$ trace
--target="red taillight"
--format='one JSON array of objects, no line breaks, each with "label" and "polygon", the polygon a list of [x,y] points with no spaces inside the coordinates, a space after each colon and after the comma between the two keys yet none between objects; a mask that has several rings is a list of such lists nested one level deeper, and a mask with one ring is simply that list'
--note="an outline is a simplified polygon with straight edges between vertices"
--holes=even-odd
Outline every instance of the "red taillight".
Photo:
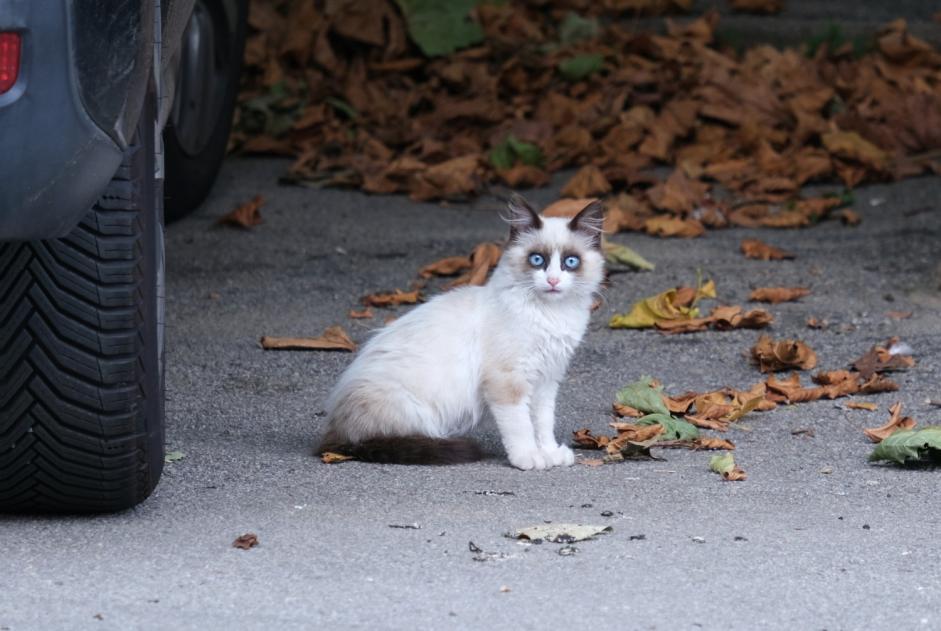
[{"label": "red taillight", "polygon": [[15,33],[0,33],[0,94],[7,92],[16,82],[18,74],[20,59],[21,38],[19,34]]}]

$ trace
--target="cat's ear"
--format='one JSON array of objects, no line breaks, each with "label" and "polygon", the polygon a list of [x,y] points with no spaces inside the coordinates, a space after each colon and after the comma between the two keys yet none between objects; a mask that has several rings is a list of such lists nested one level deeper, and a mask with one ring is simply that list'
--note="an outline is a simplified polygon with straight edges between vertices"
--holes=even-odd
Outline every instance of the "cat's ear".
[{"label": "cat's ear", "polygon": [[507,209],[508,213],[504,218],[510,226],[510,242],[514,241],[520,233],[530,230],[537,230],[543,227],[542,220],[537,212],[529,203],[525,198],[517,193],[513,193],[510,197],[507,203]]},{"label": "cat's ear", "polygon": [[600,249],[603,229],[604,217],[604,204],[599,200],[594,200],[582,209],[577,215],[572,218],[568,224],[569,229],[575,232],[580,232],[588,236],[591,240],[593,246]]}]

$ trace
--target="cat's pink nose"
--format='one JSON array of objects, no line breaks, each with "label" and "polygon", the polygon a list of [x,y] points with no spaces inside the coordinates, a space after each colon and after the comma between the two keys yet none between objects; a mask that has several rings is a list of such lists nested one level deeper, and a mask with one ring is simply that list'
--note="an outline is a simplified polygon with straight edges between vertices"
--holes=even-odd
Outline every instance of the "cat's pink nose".
[{"label": "cat's pink nose", "polygon": [[549,277],[548,276],[547,281],[551,287],[555,287],[559,284],[560,280],[560,278],[556,277]]}]

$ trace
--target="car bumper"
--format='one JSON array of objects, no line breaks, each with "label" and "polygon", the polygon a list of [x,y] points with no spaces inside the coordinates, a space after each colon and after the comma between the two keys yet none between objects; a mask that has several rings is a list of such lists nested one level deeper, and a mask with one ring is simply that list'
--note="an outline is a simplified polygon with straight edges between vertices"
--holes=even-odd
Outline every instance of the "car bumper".
[{"label": "car bumper", "polygon": [[153,62],[153,2],[115,3],[93,0],[49,1],[14,0],[0,3],[0,31],[13,31],[21,36],[21,59],[17,82],[0,97],[0,240],[27,240],[59,237],[68,234],[97,199],[119,167],[126,144],[126,130],[135,127]]}]

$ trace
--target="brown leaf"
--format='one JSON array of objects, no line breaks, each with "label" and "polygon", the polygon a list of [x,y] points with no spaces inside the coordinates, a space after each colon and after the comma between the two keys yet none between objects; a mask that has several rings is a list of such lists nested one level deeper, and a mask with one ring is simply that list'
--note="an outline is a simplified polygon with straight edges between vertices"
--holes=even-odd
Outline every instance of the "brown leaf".
[{"label": "brown leaf", "polygon": [[828,322],[825,320],[821,320],[814,316],[807,317],[806,323],[807,327],[812,329],[823,330],[828,328]]},{"label": "brown leaf", "polygon": [[374,317],[374,312],[369,308],[362,310],[350,310],[347,316],[353,319],[370,319]]},{"label": "brown leaf", "polygon": [[467,256],[453,256],[438,260],[423,267],[419,272],[419,276],[423,278],[429,278],[432,276],[452,276],[464,271],[472,266],[471,258]]},{"label": "brown leaf", "polygon": [[794,259],[794,255],[756,239],[746,239],[741,242],[741,252],[748,258],[767,261],[772,260]]},{"label": "brown leaf", "polygon": [[654,236],[669,237],[694,238],[702,235],[705,231],[703,224],[695,219],[682,219],[665,215],[648,218],[643,225],[647,233]]},{"label": "brown leaf", "polygon": [[663,432],[663,426],[658,424],[646,425],[636,425],[625,423],[610,423],[619,432],[616,437],[608,441],[604,448],[606,453],[611,456],[620,455],[623,450],[627,447],[629,443],[642,443],[651,440]]},{"label": "brown leaf", "polygon": [[889,408],[890,418],[885,425],[875,428],[867,428],[863,430],[865,434],[872,442],[876,443],[880,442],[899,429],[912,429],[917,425],[916,421],[910,417],[901,417],[902,406],[901,402],[897,402]]},{"label": "brown leaf", "polygon": [[867,140],[861,137],[856,131],[832,131],[822,135],[821,140],[825,148],[834,156],[854,160],[868,167],[878,171],[886,169],[888,165],[888,157],[886,153]]},{"label": "brown leaf", "polygon": [[762,335],[752,349],[752,355],[761,372],[774,372],[794,368],[807,370],[816,367],[817,357],[813,350],[802,341],[788,339],[777,341],[772,340],[769,336]]},{"label": "brown leaf", "polygon": [[773,304],[784,302],[795,301],[810,294],[810,290],[802,287],[761,287],[753,290],[749,296],[749,300],[755,302],[765,302]]},{"label": "brown leaf", "polygon": [[247,550],[258,545],[259,541],[257,535],[253,533],[247,533],[240,536],[233,541],[232,547],[244,550]]},{"label": "brown leaf", "polygon": [[709,188],[708,184],[689,178],[682,169],[676,169],[665,182],[659,183],[650,189],[647,193],[648,199],[655,208],[676,214],[687,214],[692,212],[705,198]]},{"label": "brown leaf", "polygon": [[502,249],[498,244],[490,242],[484,242],[476,245],[469,258],[471,265],[471,270],[446,285],[446,289],[467,285],[480,286],[485,285],[491,270],[499,263],[502,256]]},{"label": "brown leaf", "polygon": [[420,290],[415,290],[408,292],[404,292],[396,288],[393,292],[381,292],[368,295],[362,299],[365,306],[380,307],[391,307],[406,304],[416,304],[421,299]]},{"label": "brown leaf", "polygon": [[877,373],[905,370],[915,365],[914,357],[902,353],[905,349],[901,344],[898,337],[893,337],[881,345],[875,345],[865,354],[853,362],[852,367],[858,371],[863,379],[867,380]]},{"label": "brown leaf", "polygon": [[260,195],[256,195],[253,199],[240,205],[232,211],[217,220],[217,224],[222,225],[228,225],[248,229],[263,223],[259,209],[264,203],[264,198]]},{"label": "brown leaf", "polygon": [[722,476],[724,480],[731,481],[745,481],[747,478],[747,474],[742,468],[737,465],[735,465],[732,470],[723,472]]},{"label": "brown leaf", "polygon": [[853,226],[859,225],[862,221],[860,215],[851,209],[846,208],[841,210],[838,215],[842,223],[846,225]]},{"label": "brown leaf", "polygon": [[550,204],[544,208],[540,214],[545,217],[557,217],[571,219],[587,206],[598,198],[586,197],[588,198],[562,198]]},{"label": "brown leaf", "polygon": [[755,309],[744,312],[740,306],[717,306],[712,311],[710,317],[712,321],[712,327],[717,330],[724,330],[745,328],[750,329],[757,329],[766,327],[774,321],[773,315],[762,309]]},{"label": "brown leaf", "polygon": [[696,449],[714,450],[735,450],[735,446],[733,442],[727,439],[707,437],[701,437],[694,440],[693,442]]},{"label": "brown leaf", "polygon": [[260,341],[262,348],[266,350],[336,350],[353,352],[358,348],[341,326],[335,325],[327,328],[320,337],[312,338],[298,338],[263,336]]},{"label": "brown leaf", "polygon": [[874,411],[878,409],[878,405],[875,403],[869,402],[849,401],[844,404],[845,408],[859,410]]},{"label": "brown leaf", "polygon": [[574,198],[585,198],[594,197],[610,193],[612,189],[611,185],[599,168],[593,165],[585,165],[569,180],[563,188],[560,193],[563,197]]},{"label": "brown leaf", "polygon": [[589,429],[584,428],[573,431],[573,441],[577,447],[588,449],[603,449],[611,439],[606,436],[594,436]]},{"label": "brown leaf", "polygon": [[592,467],[597,467],[606,464],[605,460],[598,458],[589,458],[585,459],[579,460],[579,463],[585,466]]},{"label": "brown leaf", "polygon": [[621,417],[639,418],[645,415],[645,413],[631,406],[615,402],[613,405],[613,411],[616,416]]},{"label": "brown leaf", "polygon": [[910,319],[913,315],[913,311],[887,311],[886,316],[892,319],[897,320]]},{"label": "brown leaf", "polygon": [[475,153],[451,159],[437,164],[415,174],[410,183],[411,198],[417,201],[425,201],[435,199],[459,199],[467,196],[475,192],[480,184],[479,170],[480,155]]},{"label": "brown leaf", "polygon": [[321,455],[321,459],[323,463],[328,464],[333,464],[346,461],[353,460],[353,457],[348,455],[332,452],[323,452]]},{"label": "brown leaf", "polygon": [[514,189],[540,187],[548,184],[550,180],[550,176],[546,171],[535,166],[524,164],[517,164],[509,169],[501,171],[497,175],[509,186]]}]

